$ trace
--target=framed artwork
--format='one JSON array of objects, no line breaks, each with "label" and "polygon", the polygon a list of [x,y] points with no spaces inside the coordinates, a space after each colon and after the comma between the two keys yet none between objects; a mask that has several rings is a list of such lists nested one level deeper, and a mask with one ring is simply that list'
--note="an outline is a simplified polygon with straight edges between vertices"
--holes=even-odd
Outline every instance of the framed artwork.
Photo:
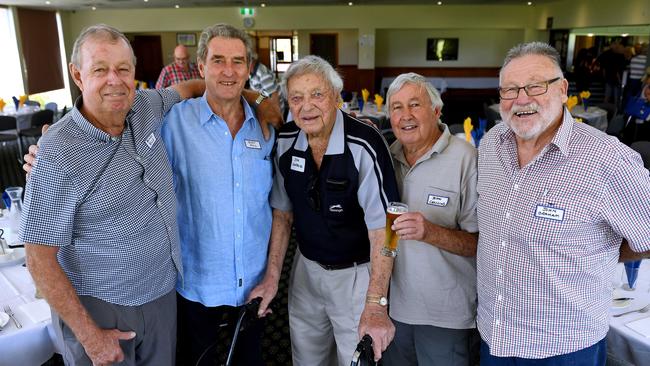
[{"label": "framed artwork", "polygon": [[458,38],[427,38],[427,45],[426,60],[433,61],[437,61],[458,60]]},{"label": "framed artwork", "polygon": [[196,46],[196,34],[194,33],[177,33],[176,37],[177,39],[177,43],[178,45],[182,45],[192,47]]}]

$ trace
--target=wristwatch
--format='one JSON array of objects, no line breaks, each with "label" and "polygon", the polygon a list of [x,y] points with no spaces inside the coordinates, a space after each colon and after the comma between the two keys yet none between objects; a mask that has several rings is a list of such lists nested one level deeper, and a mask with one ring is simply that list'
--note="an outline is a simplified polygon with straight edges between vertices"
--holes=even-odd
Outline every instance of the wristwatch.
[{"label": "wristwatch", "polygon": [[388,299],[384,296],[371,295],[367,295],[366,298],[366,303],[374,303],[378,304],[383,307],[387,306],[388,304]]},{"label": "wristwatch", "polygon": [[259,95],[256,99],[255,102],[256,106],[258,106],[266,99],[270,97],[270,96],[266,91],[262,90],[261,90]]}]

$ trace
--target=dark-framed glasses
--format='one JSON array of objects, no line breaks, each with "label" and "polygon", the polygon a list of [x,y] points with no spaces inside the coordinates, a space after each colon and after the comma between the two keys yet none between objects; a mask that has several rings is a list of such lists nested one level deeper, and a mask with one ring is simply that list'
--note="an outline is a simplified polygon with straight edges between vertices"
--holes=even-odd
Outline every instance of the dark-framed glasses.
[{"label": "dark-framed glasses", "polygon": [[307,192],[307,202],[310,208],[318,213],[320,211],[321,203],[319,188],[318,181],[318,174],[312,174],[308,181]]},{"label": "dark-framed glasses", "polygon": [[527,96],[531,97],[534,96],[538,96],[544,94],[548,91],[548,86],[553,83],[561,79],[561,77],[557,77],[552,79],[540,82],[533,83],[526,85],[522,87],[498,87],[499,94],[501,99],[506,100],[513,100],[517,98],[521,89],[523,89]]}]

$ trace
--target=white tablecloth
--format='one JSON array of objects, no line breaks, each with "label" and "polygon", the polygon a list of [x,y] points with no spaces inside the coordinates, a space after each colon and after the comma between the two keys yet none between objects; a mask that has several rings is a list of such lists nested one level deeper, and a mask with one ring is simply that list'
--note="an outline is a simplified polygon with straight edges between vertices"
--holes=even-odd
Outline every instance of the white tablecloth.
[{"label": "white tablecloth", "polygon": [[[629,328],[626,324],[632,321],[645,318],[650,317],[650,313],[638,313],[638,312],[616,318],[610,315],[610,329],[607,337],[608,347],[609,351],[617,357],[630,363],[637,366],[646,366],[650,365],[650,337],[646,337]],[[612,315],[639,309],[650,303],[650,260],[644,260],[641,264],[640,271],[635,290],[633,291],[627,291],[622,288],[621,284],[626,283],[624,269],[622,264],[618,265],[615,277],[613,281],[615,287],[613,298],[629,297],[634,298],[629,305],[624,308],[611,308],[610,313]]]},{"label": "white tablecloth", "polygon": [[11,320],[0,332],[0,365],[38,366],[50,359],[56,350],[54,340],[55,338],[50,319],[40,322],[34,322],[30,316],[25,312],[23,306],[38,300],[34,298],[35,288],[28,270],[20,264],[6,267],[0,267],[0,310],[9,305],[22,325],[22,329],[17,329]]},{"label": "white tablecloth", "polygon": [[584,122],[602,131],[606,131],[608,124],[607,111],[601,108],[593,106],[589,106],[586,112],[582,105],[575,105],[571,111],[571,114],[575,117],[582,118]]}]

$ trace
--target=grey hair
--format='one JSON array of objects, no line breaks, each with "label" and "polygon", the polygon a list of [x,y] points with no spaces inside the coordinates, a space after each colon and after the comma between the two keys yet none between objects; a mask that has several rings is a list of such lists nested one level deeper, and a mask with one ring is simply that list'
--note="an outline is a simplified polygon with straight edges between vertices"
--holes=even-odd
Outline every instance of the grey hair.
[{"label": "grey hair", "polygon": [[551,61],[557,70],[559,75],[557,76],[562,76],[561,61],[560,55],[556,49],[547,43],[536,41],[535,42],[523,43],[517,45],[510,49],[507,53],[500,71],[499,76],[501,78],[504,68],[514,59],[529,55],[537,55],[546,57]]},{"label": "grey hair", "polygon": [[208,45],[211,40],[216,37],[220,37],[240,40],[244,43],[246,50],[246,61],[249,65],[253,59],[253,53],[252,42],[249,36],[243,31],[225,23],[217,23],[204,29],[200,36],[197,52],[197,59],[202,62],[205,63],[208,51]]},{"label": "grey hair", "polygon": [[340,98],[340,94],[343,88],[343,80],[336,70],[325,60],[319,56],[309,55],[303,58],[293,62],[283,76],[281,84],[281,92],[284,98],[288,100],[288,93],[287,88],[289,80],[294,77],[309,74],[315,74],[321,76],[325,81],[329,83],[338,99]]},{"label": "grey hair", "polygon": [[386,94],[386,107],[387,105],[386,113],[389,113],[390,109],[390,102],[392,95],[398,92],[406,84],[412,84],[425,89],[429,96],[432,107],[434,109],[443,107],[443,102],[437,89],[423,76],[412,72],[400,74],[390,85]]},{"label": "grey hair", "polygon": [[130,43],[124,34],[114,27],[104,24],[98,24],[87,27],[83,30],[74,42],[71,58],[71,63],[75,65],[77,68],[81,68],[81,48],[88,38],[108,40],[116,44],[119,40],[123,40],[129,48],[132,58],[133,65],[136,66],[136,58]]}]

